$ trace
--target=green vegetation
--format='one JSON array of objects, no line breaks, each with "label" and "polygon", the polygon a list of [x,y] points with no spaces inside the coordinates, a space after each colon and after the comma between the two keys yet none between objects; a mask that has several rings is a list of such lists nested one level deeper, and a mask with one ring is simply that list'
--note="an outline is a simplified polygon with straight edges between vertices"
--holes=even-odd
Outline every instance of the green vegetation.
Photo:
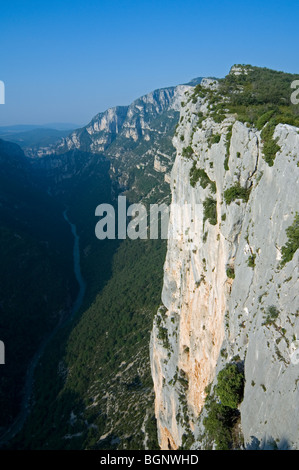
[{"label": "green vegetation", "polygon": [[227,359],[228,355],[227,350],[223,348],[220,352],[221,356],[222,357],[226,359]]},{"label": "green vegetation", "polygon": [[157,313],[156,321],[158,329],[158,333],[157,338],[162,341],[164,349],[169,350],[170,350],[170,345],[168,336],[168,332],[167,328],[163,327],[161,323],[162,323],[162,317],[158,314]]},{"label": "green vegetation", "polygon": [[263,142],[263,152],[265,160],[268,164],[269,166],[273,166],[276,154],[280,149],[279,145],[277,143],[278,139],[273,140],[273,135],[275,130],[276,124],[275,120],[270,120],[267,124],[263,129],[261,133],[261,135]]},{"label": "green vegetation", "polygon": [[232,429],[234,425],[239,419],[239,415],[231,411],[231,409],[224,406],[212,399],[208,399],[206,402],[206,408],[208,415],[203,421],[203,422],[209,443],[210,449],[215,441],[216,450],[227,450],[231,449],[232,445]]},{"label": "green vegetation", "polygon": [[237,408],[243,397],[244,381],[244,375],[239,370],[237,364],[228,364],[225,368],[220,371],[217,378],[217,384],[215,388],[215,392],[219,398],[222,405],[233,409]]},{"label": "green vegetation", "polygon": [[[260,68],[248,66],[245,74],[237,75],[228,75],[221,84],[221,89],[228,99],[228,107],[231,112],[236,114],[238,119],[244,122],[248,122],[262,131],[261,135],[263,142],[263,151],[264,157],[269,166],[272,166],[277,152],[281,149],[273,138],[273,133],[277,124],[282,123],[299,126],[299,119],[298,110],[290,101],[290,86],[293,80],[298,79],[299,76],[271,70],[264,68]],[[239,92],[233,93],[238,88]]]},{"label": "green vegetation", "polygon": [[204,169],[196,167],[196,161],[194,161],[189,173],[190,177],[190,183],[192,187],[195,187],[198,181],[200,181],[200,186],[204,189],[209,185],[210,185],[210,189],[212,193],[216,193],[216,184],[213,180],[212,182]]},{"label": "green vegetation", "polygon": [[226,156],[224,162],[224,168],[226,172],[227,170],[228,172],[229,168],[228,162],[229,158],[230,157]]},{"label": "green vegetation", "polygon": [[[78,318],[75,327],[66,329],[56,336],[47,350],[37,370],[35,392],[38,399],[23,433],[14,444],[21,448],[38,448],[67,449],[82,448],[105,449],[113,448],[114,437],[110,434],[104,442],[99,441],[98,437],[112,431],[120,438],[115,445],[118,449],[141,449],[144,436],[141,432],[136,433],[136,429],[140,430],[146,411],[152,407],[153,398],[148,346],[153,319],[159,305],[163,272],[162,267],[165,254],[165,244],[160,241],[124,240],[113,259],[111,278],[95,298],[89,307],[85,307]],[[97,426],[96,439],[88,433],[90,425]],[[70,417],[73,412],[78,418],[74,425],[70,424]],[[117,412],[110,410],[111,398],[117,405]],[[70,439],[64,439],[65,435],[74,435],[81,434]],[[54,425],[56,429],[55,433],[49,431]],[[63,371],[57,377],[57,370]]]},{"label": "green vegetation", "polygon": [[149,416],[146,422],[145,428],[145,432],[147,436],[147,445],[148,449],[159,449],[158,439],[157,432],[157,421],[155,417],[154,413],[150,416]]},{"label": "green vegetation", "polygon": [[221,139],[221,134],[215,134],[211,136],[207,139],[208,141],[208,146],[210,147],[211,145],[219,143]]},{"label": "green vegetation", "polygon": [[168,350],[170,349],[170,345],[168,337],[168,332],[167,328],[163,327],[160,326],[158,332],[157,338],[161,340],[163,343],[163,347]]},{"label": "green vegetation", "polygon": [[190,146],[183,148],[182,151],[182,156],[188,158],[192,158],[194,152],[193,151],[192,147]]},{"label": "green vegetation", "polygon": [[[267,163],[272,167],[276,154],[280,149],[277,143],[273,138],[273,133],[276,125],[280,123],[292,125],[299,127],[299,117],[298,106],[293,105],[290,100],[292,82],[299,79],[299,75],[291,74],[247,65],[249,66],[242,66],[244,73],[237,75],[232,73],[227,75],[224,79],[219,80],[220,87],[218,91],[204,90],[200,92],[208,99],[212,106],[210,115],[216,122],[220,122],[228,115],[233,115],[240,121],[246,123],[262,131],[261,135],[263,142],[263,151],[264,157]],[[226,155],[225,162],[225,168],[228,169],[228,155]]]},{"label": "green vegetation", "polygon": [[192,96],[191,94],[191,99],[197,99],[197,97],[205,98],[205,91],[201,85],[202,84],[197,84],[194,89]]},{"label": "green vegetation", "polygon": [[188,378],[182,369],[181,371],[180,369],[180,374],[179,374],[177,379],[178,381],[181,385],[185,392],[188,390],[189,384]]},{"label": "green vegetation", "polygon": [[201,128],[202,126],[203,121],[207,118],[204,116],[202,112],[198,112],[197,114],[198,116],[198,120],[196,126],[197,124],[197,128]]},{"label": "green vegetation", "polygon": [[260,128],[267,122],[270,117],[275,117],[278,122],[284,122],[293,125],[298,125],[298,114],[295,106],[291,104],[290,98],[291,86],[292,81],[298,79],[299,75],[291,74],[258,67],[248,66],[244,66],[244,73],[239,75],[231,74],[227,75],[220,83],[219,93],[227,98],[226,105],[230,112],[237,114],[238,119]]},{"label": "green vegetation", "polygon": [[[215,122],[220,123],[229,115],[235,116],[238,120],[256,128],[261,131],[261,136],[263,144],[263,155],[269,166],[273,166],[275,157],[280,148],[273,134],[276,126],[280,123],[287,124],[299,127],[299,115],[298,106],[292,104],[290,100],[292,82],[299,79],[299,75],[280,72],[264,68],[249,66],[242,66],[243,73],[236,75],[232,73],[219,80],[219,90],[204,89],[200,86],[196,87],[192,96],[194,100],[198,97],[205,98],[210,102],[210,109],[208,116],[213,118]],[[227,134],[226,153],[224,164],[225,171],[229,170],[229,150],[231,135],[231,128]],[[220,140],[218,135],[209,138],[209,145],[216,143]],[[202,121],[206,118],[201,115],[199,119],[198,127],[201,127]],[[239,152],[236,157],[240,158]]]},{"label": "green vegetation", "polygon": [[265,320],[263,324],[264,325],[269,325],[273,324],[278,317],[280,312],[279,311],[276,306],[272,305],[267,308]]},{"label": "green vegetation", "polygon": [[226,153],[224,163],[224,168],[227,172],[229,169],[229,165],[228,165],[230,149],[230,145],[232,136],[232,128],[233,126],[231,125],[228,130],[228,132],[226,136]]},{"label": "green vegetation", "polygon": [[216,225],[217,223],[217,207],[216,200],[210,197],[206,198],[203,203],[204,213],[204,214],[203,218],[204,224],[207,219],[211,225]]},{"label": "green vegetation", "polygon": [[242,187],[238,182],[236,185],[229,188],[225,190],[224,195],[225,201],[228,206],[231,202],[232,202],[237,199],[241,199],[247,202],[249,198],[251,190],[251,188],[246,188]]},{"label": "green vegetation", "polygon": [[217,450],[226,450],[239,448],[242,443],[242,438],[238,429],[240,418],[238,407],[243,398],[244,380],[244,376],[243,371],[238,368],[237,364],[227,364],[223,370],[218,373],[218,382],[212,394],[209,386],[206,391],[208,395],[206,399],[205,407],[207,411],[208,415],[204,418],[203,423],[205,427],[207,442],[206,448],[212,448],[214,442]]},{"label": "green vegetation", "polygon": [[282,267],[288,262],[292,260],[295,253],[299,247],[299,214],[297,213],[296,213],[293,224],[286,229],[286,233],[288,238],[288,240],[284,246],[282,248],[282,256],[281,267]]},{"label": "green vegetation", "polygon": [[255,266],[255,264],[256,254],[251,254],[248,259],[247,263],[248,267],[254,268]]},{"label": "green vegetation", "polygon": [[190,429],[188,429],[187,432],[184,433],[182,437],[182,443],[179,449],[180,450],[190,450],[191,446],[193,445],[195,440],[194,437],[194,436]]},{"label": "green vegetation", "polygon": [[229,266],[228,268],[227,266],[226,273],[228,278],[235,279],[235,271],[233,266]]}]

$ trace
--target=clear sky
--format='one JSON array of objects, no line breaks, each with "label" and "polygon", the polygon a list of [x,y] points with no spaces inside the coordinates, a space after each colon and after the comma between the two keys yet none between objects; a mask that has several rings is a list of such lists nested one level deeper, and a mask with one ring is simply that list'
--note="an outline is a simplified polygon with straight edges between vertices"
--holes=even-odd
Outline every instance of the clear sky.
[{"label": "clear sky", "polygon": [[233,63],[243,63],[299,73],[299,0],[238,0],[138,0],[41,0],[0,0],[0,80],[4,81],[6,89],[6,105],[0,105],[0,125],[25,124],[44,124],[50,122],[70,122],[84,125],[97,113],[112,106],[128,104],[138,97],[154,89],[186,82],[197,76],[225,76]]}]

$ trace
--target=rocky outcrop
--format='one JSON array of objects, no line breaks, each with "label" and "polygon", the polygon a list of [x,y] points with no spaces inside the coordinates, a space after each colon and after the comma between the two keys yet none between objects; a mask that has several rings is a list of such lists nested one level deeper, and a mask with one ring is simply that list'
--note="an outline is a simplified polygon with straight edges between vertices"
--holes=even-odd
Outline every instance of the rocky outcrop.
[{"label": "rocky outcrop", "polygon": [[47,155],[62,154],[72,150],[80,150],[95,153],[105,152],[118,136],[135,142],[141,138],[147,141],[151,140],[153,133],[165,133],[164,125],[165,119],[155,127],[155,121],[159,116],[168,111],[178,111],[182,100],[186,91],[190,90],[192,87],[188,85],[179,85],[179,86],[156,90],[136,100],[129,106],[116,106],[96,115],[87,126],[76,130],[55,144],[48,147],[39,148],[34,155],[33,149],[26,149],[26,154],[32,158],[37,157],[39,158]]},{"label": "rocky outcrop", "polygon": [[[61,183],[74,177],[79,178],[89,173],[93,173],[102,160],[106,159],[110,166],[110,176],[114,183],[121,191],[129,191],[129,195],[135,202],[145,197],[151,200],[162,200],[169,195],[170,172],[175,158],[175,150],[172,144],[172,139],[179,117],[179,110],[182,102],[186,97],[186,93],[195,88],[189,85],[179,85],[179,86],[156,90],[136,100],[129,106],[121,106],[109,109],[103,113],[97,114],[86,127],[74,131],[68,136],[51,147],[41,148],[35,154],[33,149],[27,151],[31,164],[46,173],[50,186],[52,182]],[[194,79],[195,84],[202,79]],[[56,183],[54,191],[59,190]]]},{"label": "rocky outcrop", "polygon": [[[280,124],[276,126],[274,136],[280,147],[272,167],[265,162],[260,131],[236,120],[236,116],[228,115],[220,124],[207,116],[208,100],[204,98],[193,99],[190,92],[186,105],[181,108],[180,123],[173,141],[177,154],[171,176],[172,202],[167,255],[164,268],[164,283],[161,306],[154,321],[151,344],[151,362],[156,398],[155,405],[161,449],[176,449],[182,445],[183,436],[191,432],[195,440],[195,448],[201,447],[201,437],[205,431],[202,420],[207,385],[216,383],[217,373],[235,358],[245,366],[245,382],[244,398],[240,408],[245,447],[257,441],[261,446],[271,438],[280,446],[299,447],[298,419],[295,411],[298,403],[298,365],[291,360],[295,340],[299,334],[298,275],[298,249],[290,261],[281,266],[282,248],[287,240],[286,229],[293,223],[295,214],[299,209],[298,187],[299,181],[299,130],[295,127]],[[274,307],[277,314],[274,322],[267,322],[268,311]],[[202,86],[217,90],[217,81],[207,80]],[[243,188],[231,198],[228,188]],[[207,118],[198,123],[198,113],[205,114]]]}]

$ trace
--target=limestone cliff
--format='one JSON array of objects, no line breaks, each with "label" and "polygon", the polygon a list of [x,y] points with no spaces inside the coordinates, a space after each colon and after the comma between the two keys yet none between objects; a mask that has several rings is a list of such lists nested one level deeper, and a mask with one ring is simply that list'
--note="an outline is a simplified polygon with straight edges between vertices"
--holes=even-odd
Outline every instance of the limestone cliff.
[{"label": "limestone cliff", "polygon": [[[71,150],[78,150],[96,153],[105,152],[108,148],[118,137],[126,140],[131,140],[134,142],[141,138],[147,141],[151,140],[154,134],[161,134],[165,133],[165,121],[167,124],[167,117],[163,113],[177,112],[186,91],[190,89],[191,85],[177,85],[179,86],[160,89],[151,92],[139,98],[128,106],[118,106],[99,113],[93,118],[87,126],[74,130],[66,137],[64,137],[54,144],[49,146],[37,149],[25,148],[26,155],[32,158],[39,158],[48,155],[52,155],[63,154]],[[202,79],[194,79],[195,83]],[[159,119],[162,114],[164,119]]]},{"label": "limestone cliff", "polygon": [[[129,191],[131,199],[137,201],[146,196],[152,201],[156,198],[161,199],[169,195],[170,173],[175,156],[175,150],[171,142],[178,121],[181,102],[185,99],[186,93],[194,87],[188,84],[156,90],[135,100],[128,106],[118,106],[97,114],[87,126],[73,131],[67,136],[50,146],[37,149],[27,148],[25,152],[33,166],[47,172],[47,176],[53,181],[63,183],[67,180],[72,181],[73,176],[81,179],[83,171],[87,176],[94,174],[94,167],[105,157],[110,164],[110,177],[122,191]],[[201,78],[196,78],[193,83],[201,82]]]},{"label": "limestone cliff", "polygon": [[245,449],[257,443],[263,448],[272,439],[280,449],[285,446],[299,448],[298,415],[296,411],[299,398],[298,384],[299,366],[292,356],[297,346],[296,339],[299,334],[298,275],[298,249],[290,261],[282,263],[283,248],[288,240],[287,229],[292,225],[299,209],[299,128],[285,124],[276,124],[273,138],[279,148],[271,166],[265,161],[262,134],[255,126],[240,122],[235,114],[226,111],[222,119],[217,119],[210,113],[213,94],[220,86],[216,80],[204,80],[198,96],[191,90],[181,108],[180,122],[173,140],[177,153],[171,176],[172,204],[170,216],[168,247],[164,270],[163,302],[154,321],[151,344],[151,360],[156,399],[155,405],[160,445],[162,449],[176,449],[184,444],[187,435],[191,435],[194,448],[203,448],[206,430],[204,425],[206,390],[207,385],[217,383],[217,374],[226,364],[237,363],[244,369],[245,380],[244,397],[238,409]]}]

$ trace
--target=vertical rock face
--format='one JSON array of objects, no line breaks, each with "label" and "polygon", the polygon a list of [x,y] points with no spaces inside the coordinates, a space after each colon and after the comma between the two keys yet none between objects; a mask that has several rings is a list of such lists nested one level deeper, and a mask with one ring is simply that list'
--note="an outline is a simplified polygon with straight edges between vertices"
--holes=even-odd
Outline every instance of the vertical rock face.
[{"label": "vertical rock face", "polygon": [[[192,99],[190,91],[189,101],[181,109],[180,123],[173,141],[177,151],[171,177],[172,201],[167,255],[164,268],[164,283],[161,306],[154,321],[151,344],[151,360],[156,399],[155,405],[160,445],[162,449],[176,449],[182,445],[184,434],[192,433],[197,446],[201,446],[201,436],[205,432],[201,417],[206,397],[205,386],[215,383],[218,372],[235,357],[244,364],[245,376],[244,397],[240,408],[245,447],[254,442],[264,443],[273,438],[280,445],[299,447],[298,415],[295,411],[299,400],[298,380],[299,366],[292,358],[295,339],[299,336],[298,273],[298,249],[292,260],[281,266],[282,248],[287,242],[286,230],[293,222],[299,207],[298,189],[299,181],[299,130],[295,127],[280,124],[276,126],[274,136],[280,147],[272,167],[265,163],[260,132],[228,115],[220,124],[208,117],[198,126],[198,113],[205,113],[209,104],[205,98]],[[217,81],[206,80],[201,85],[212,90],[217,88]],[[274,322],[267,321],[268,311],[274,307],[277,314]],[[228,188],[243,188],[230,198]]]}]

